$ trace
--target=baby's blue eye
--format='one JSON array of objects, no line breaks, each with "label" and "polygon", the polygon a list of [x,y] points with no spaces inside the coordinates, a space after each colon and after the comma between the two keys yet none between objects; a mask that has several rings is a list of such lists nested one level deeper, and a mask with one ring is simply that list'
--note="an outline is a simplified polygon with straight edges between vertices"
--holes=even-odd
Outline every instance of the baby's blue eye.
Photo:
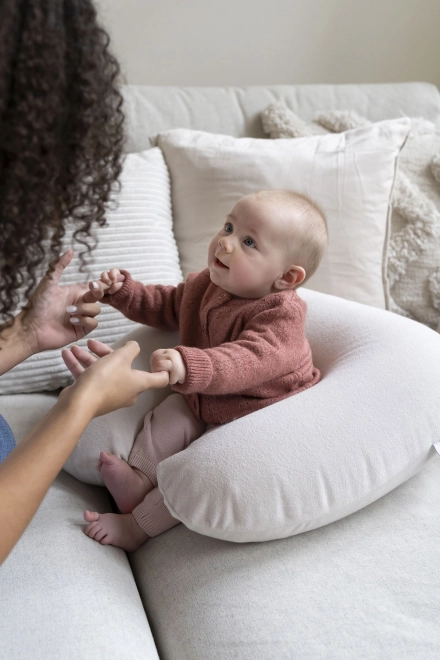
[{"label": "baby's blue eye", "polygon": [[228,233],[232,233],[233,231],[233,227],[231,223],[226,223],[224,227],[224,230]]},{"label": "baby's blue eye", "polygon": [[248,247],[256,247],[254,242],[253,239],[249,238],[245,238],[247,239],[244,239],[244,244]]}]

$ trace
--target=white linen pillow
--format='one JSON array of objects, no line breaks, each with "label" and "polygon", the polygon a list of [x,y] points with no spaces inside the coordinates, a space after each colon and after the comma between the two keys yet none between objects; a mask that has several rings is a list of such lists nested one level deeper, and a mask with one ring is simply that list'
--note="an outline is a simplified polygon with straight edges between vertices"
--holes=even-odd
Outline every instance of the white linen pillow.
[{"label": "white linen pillow", "polygon": [[[92,254],[91,274],[80,272],[79,247],[73,260],[63,275],[62,284],[70,284],[100,277],[101,272],[112,267],[128,268],[135,279],[146,283],[155,283],[176,285],[182,278],[177,248],[173,233],[169,174],[160,149],[154,148],[147,151],[126,156],[121,177],[121,190],[115,197],[119,207],[107,212],[108,226],[97,230],[98,245]],[[60,350],[51,350],[33,356],[2,376],[0,380],[0,394],[34,392],[57,389],[71,383],[71,377],[62,360]],[[137,325],[109,306],[104,305],[98,318],[99,327],[89,336],[111,344]],[[72,245],[73,229],[66,233],[65,243],[66,249]],[[86,339],[76,343],[85,346]]]},{"label": "white linen pillow", "polygon": [[416,322],[381,310],[301,288],[300,293],[308,305],[307,332],[316,365],[322,372],[322,380],[311,389],[210,431],[186,449],[158,464],[158,483],[170,513],[192,530],[211,537],[237,542],[260,541],[282,538],[317,528],[349,515],[381,497],[412,476],[437,454],[432,445],[440,439],[440,376],[440,337],[436,332]]},{"label": "white linen pillow", "polygon": [[404,119],[380,122],[370,127],[357,129],[340,134],[319,135],[305,138],[272,140],[234,137],[184,129],[171,130],[158,135],[154,140],[162,150],[171,175],[174,230],[184,274],[206,267],[207,245],[223,223],[226,215],[241,196],[262,189],[285,188],[308,194],[323,207],[327,215],[329,230],[329,247],[318,270],[307,283],[306,287],[386,309],[385,267],[389,220],[389,204],[393,186],[397,156],[410,130],[410,120]]}]

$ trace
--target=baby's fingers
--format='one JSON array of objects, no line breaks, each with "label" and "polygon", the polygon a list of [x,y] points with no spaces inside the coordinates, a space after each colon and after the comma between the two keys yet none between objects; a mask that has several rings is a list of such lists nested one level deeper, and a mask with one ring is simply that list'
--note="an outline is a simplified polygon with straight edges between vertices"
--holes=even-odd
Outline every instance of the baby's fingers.
[{"label": "baby's fingers", "polygon": [[120,272],[120,270],[116,268],[112,268],[109,272],[108,274],[110,279],[112,283],[122,282],[125,280],[125,276]]},{"label": "baby's fingers", "polygon": [[165,349],[158,349],[152,353],[150,357],[150,363],[152,371],[155,372],[165,371],[170,372],[172,368],[172,362],[166,353]]}]

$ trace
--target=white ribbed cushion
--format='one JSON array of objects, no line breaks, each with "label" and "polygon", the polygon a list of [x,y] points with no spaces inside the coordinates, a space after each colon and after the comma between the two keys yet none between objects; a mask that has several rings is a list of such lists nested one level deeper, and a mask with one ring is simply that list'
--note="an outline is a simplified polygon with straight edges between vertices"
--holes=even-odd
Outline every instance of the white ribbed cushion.
[{"label": "white ribbed cushion", "polygon": [[[138,154],[129,154],[126,158],[121,179],[121,191],[117,194],[118,208],[107,213],[108,227],[97,230],[98,246],[93,252],[90,277],[79,271],[79,250],[62,277],[62,283],[67,284],[98,278],[103,270],[115,267],[128,269],[136,280],[146,283],[177,284],[182,278],[177,248],[172,229],[170,182],[168,171],[160,149],[155,148]],[[34,355],[0,378],[0,393],[18,393],[51,390],[67,385],[70,381],[70,372],[65,368],[59,349]],[[112,343],[137,326],[111,307],[103,304],[98,327],[91,336],[107,343]],[[71,246],[73,231],[66,233],[66,246]],[[85,339],[77,344],[85,345]]]}]

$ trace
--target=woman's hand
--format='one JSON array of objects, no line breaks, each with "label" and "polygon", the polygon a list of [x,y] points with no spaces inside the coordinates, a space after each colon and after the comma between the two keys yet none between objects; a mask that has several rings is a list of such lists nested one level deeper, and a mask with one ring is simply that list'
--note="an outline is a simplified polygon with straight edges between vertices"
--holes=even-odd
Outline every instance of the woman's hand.
[{"label": "woman's hand", "polygon": [[20,313],[26,340],[29,344],[32,353],[59,348],[80,339],[97,327],[98,323],[95,317],[99,314],[101,307],[96,301],[101,296],[86,284],[79,284],[64,286],[60,286],[59,282],[63,272],[73,258],[73,250],[69,250],[60,257],[53,270],[45,275],[39,284],[31,299],[32,305],[29,311]]},{"label": "woman's hand", "polygon": [[169,374],[165,371],[154,373],[134,370],[131,366],[132,361],[140,353],[139,345],[134,341],[127,342],[125,346],[114,351],[107,345],[97,340],[88,340],[89,351],[77,346],[62,350],[62,354],[64,361],[77,382],[63,391],[60,396],[86,393],[87,405],[93,406],[92,416],[97,416],[108,413],[121,407],[127,407],[134,404],[139,393],[150,388],[161,388],[169,385]]}]

